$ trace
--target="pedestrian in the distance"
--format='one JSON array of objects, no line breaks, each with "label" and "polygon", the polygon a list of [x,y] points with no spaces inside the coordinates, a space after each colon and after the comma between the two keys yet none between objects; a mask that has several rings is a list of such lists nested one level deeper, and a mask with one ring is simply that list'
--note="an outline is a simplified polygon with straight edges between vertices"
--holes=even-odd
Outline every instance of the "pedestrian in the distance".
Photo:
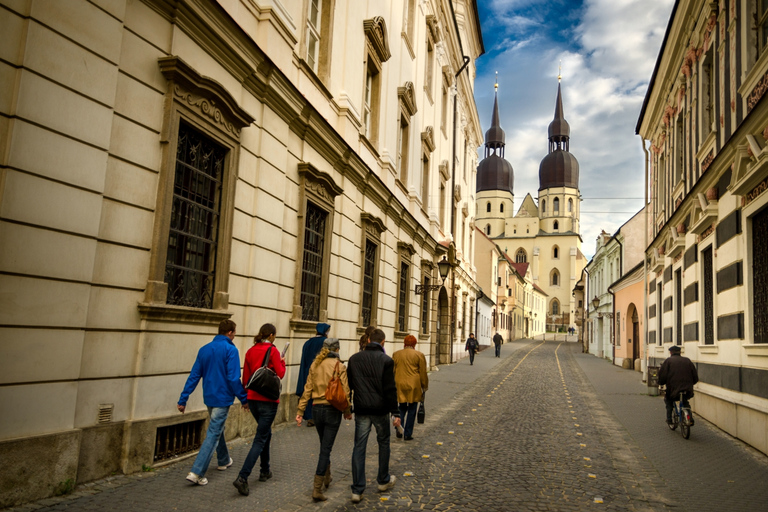
[{"label": "pedestrian in the distance", "polygon": [[501,345],[503,344],[503,338],[497,331],[493,338],[493,340],[495,347],[495,357],[499,358],[500,356]]},{"label": "pedestrian in the distance", "polygon": [[348,363],[348,376],[350,389],[353,393],[355,420],[355,439],[352,457],[352,503],[359,503],[366,487],[365,468],[366,449],[369,435],[372,426],[376,428],[378,448],[378,473],[376,479],[379,491],[385,491],[393,487],[396,479],[389,472],[390,444],[390,432],[389,419],[391,414],[395,428],[400,427],[400,421],[394,373],[394,361],[384,353],[385,333],[379,329],[374,329],[365,350],[352,355]]},{"label": "pedestrian in the distance", "polygon": [[474,333],[470,333],[469,337],[466,342],[465,347],[465,351],[468,351],[470,360],[470,365],[473,365],[475,355],[479,350],[479,344],[475,337]]},{"label": "pedestrian in the distance", "polygon": [[233,462],[229,454],[224,435],[224,427],[230,408],[235,398],[239,399],[244,410],[248,409],[247,397],[240,379],[240,362],[238,349],[233,343],[236,331],[236,324],[230,320],[224,320],[219,324],[218,333],[212,341],[199,349],[196,359],[177,404],[177,408],[183,415],[189,397],[202,377],[203,385],[203,400],[208,409],[210,420],[205,439],[186,479],[195,484],[203,486],[209,482],[204,476],[211,461],[214,449],[216,450],[219,470],[226,470]]},{"label": "pedestrian in the distance", "polygon": [[[323,347],[323,343],[327,336],[331,326],[326,323],[318,323],[316,326],[316,335],[305,342],[302,349],[302,354],[297,381],[296,396],[301,397],[303,393],[310,368],[316,357]],[[314,426],[314,422],[312,416],[312,399],[308,403],[304,412],[304,419],[308,427]]]},{"label": "pedestrian in the distance", "polygon": [[368,343],[370,338],[370,334],[375,330],[375,326],[368,326],[365,330],[364,334],[360,337],[359,348],[360,351],[363,351]]},{"label": "pedestrian in the distance", "polygon": [[423,398],[423,394],[428,388],[428,381],[426,360],[424,354],[416,349],[417,339],[412,335],[407,335],[404,340],[404,348],[395,352],[392,357],[394,362],[395,380],[401,421],[403,425],[403,434],[397,429],[396,434],[398,438],[404,437],[405,442],[413,439],[413,429],[419,405]]},{"label": "pedestrian in the distance", "polygon": [[[319,457],[314,478],[312,498],[316,501],[323,501],[327,499],[323,493],[324,488],[327,489],[332,481],[330,455],[341,423],[342,415],[348,420],[352,418],[351,409],[351,397],[345,365],[340,363],[339,352],[340,344],[338,338],[326,338],[323,347],[310,368],[304,391],[299,402],[296,419],[297,425],[301,426],[304,410],[310,399],[314,401],[314,409],[313,416],[320,443]],[[342,412],[328,402],[325,397],[328,384],[336,372],[346,395],[349,406]]]},{"label": "pedestrian in the distance", "polygon": [[[256,392],[249,389],[247,393],[249,408],[257,424],[256,432],[248,454],[241,469],[238,477],[233,483],[239,493],[245,496],[249,495],[248,479],[258,458],[260,460],[260,468],[259,481],[265,481],[272,477],[272,473],[270,469],[270,450],[272,426],[278,409],[279,399],[273,400],[263,396]],[[276,335],[276,329],[274,325],[267,323],[262,326],[255,337],[253,346],[247,351],[243,368],[243,383],[247,384],[254,372],[262,366],[268,351],[270,352],[267,365],[281,380],[284,376],[286,369],[285,362],[277,348],[273,345]]]}]

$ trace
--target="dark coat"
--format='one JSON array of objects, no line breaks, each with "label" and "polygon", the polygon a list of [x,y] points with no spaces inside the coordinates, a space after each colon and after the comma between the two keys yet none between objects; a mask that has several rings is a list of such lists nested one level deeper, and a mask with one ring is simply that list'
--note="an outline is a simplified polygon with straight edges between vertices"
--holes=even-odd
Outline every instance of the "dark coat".
[{"label": "dark coat", "polygon": [[395,417],[399,417],[399,412],[393,360],[385,354],[382,345],[370,341],[363,350],[352,355],[348,362],[347,374],[349,386],[353,394],[354,413],[358,415],[383,415],[390,413]]},{"label": "dark coat", "polygon": [[698,376],[696,368],[691,360],[678,354],[673,354],[664,361],[661,366],[658,375],[659,385],[666,385],[666,396],[671,399],[677,399],[681,392],[685,392],[686,398],[690,398],[694,396],[693,386],[698,382]]},{"label": "dark coat", "polygon": [[316,357],[323,347],[324,340],[326,339],[326,335],[318,335],[306,341],[302,350],[302,355],[296,389],[296,395],[302,397],[310,368]]},{"label": "dark coat", "polygon": [[496,333],[493,338],[493,340],[494,344],[498,346],[499,345],[503,343],[503,339],[501,335],[498,333]]},{"label": "dark coat", "polygon": [[468,338],[466,342],[465,349],[465,351],[469,351],[471,350],[475,352],[479,351],[479,343],[477,339],[475,338]]}]

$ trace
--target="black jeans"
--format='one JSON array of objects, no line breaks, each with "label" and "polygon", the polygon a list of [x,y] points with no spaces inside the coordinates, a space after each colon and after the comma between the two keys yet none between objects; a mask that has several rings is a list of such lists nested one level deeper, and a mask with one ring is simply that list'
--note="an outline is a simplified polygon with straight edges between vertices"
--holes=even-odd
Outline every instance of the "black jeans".
[{"label": "black jeans", "polygon": [[418,401],[413,403],[399,403],[399,408],[401,420],[404,431],[404,436],[407,438],[412,437],[413,430],[419,405]]},{"label": "black jeans", "polygon": [[246,481],[255,466],[256,460],[260,458],[261,471],[267,473],[270,469],[270,453],[271,431],[278,407],[278,403],[274,402],[260,401],[250,401],[249,399],[248,403],[250,411],[257,423],[257,428],[255,436],[250,449],[239,474]]},{"label": "black jeans", "polygon": [[315,404],[313,410],[313,419],[320,441],[320,451],[316,471],[316,475],[325,475],[327,469],[329,465],[331,452],[342,420],[342,412],[330,405],[320,404]]},{"label": "black jeans", "polygon": [[470,349],[469,352],[470,364],[473,364],[475,356],[475,351],[474,349]]},{"label": "black jeans", "polygon": [[[666,409],[667,421],[672,421],[672,416],[674,408],[674,402],[679,398],[679,394],[675,397],[670,397],[665,394],[664,401],[665,401]],[[683,395],[683,398],[681,404],[681,408],[690,408],[689,401],[687,396]]]},{"label": "black jeans", "polygon": [[495,347],[495,356],[497,357],[501,356],[500,355],[501,344],[496,344]]}]

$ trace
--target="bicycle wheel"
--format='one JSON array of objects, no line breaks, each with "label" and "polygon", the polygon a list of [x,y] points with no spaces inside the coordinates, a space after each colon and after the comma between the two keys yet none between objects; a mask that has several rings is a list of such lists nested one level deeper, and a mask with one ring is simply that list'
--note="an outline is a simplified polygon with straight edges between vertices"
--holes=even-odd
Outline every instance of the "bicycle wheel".
[{"label": "bicycle wheel", "polygon": [[680,425],[681,429],[681,433],[684,438],[685,439],[689,439],[690,435],[690,426],[686,421],[682,421]]},{"label": "bicycle wheel", "polygon": [[678,422],[678,419],[676,415],[674,415],[672,421],[672,423],[667,423],[668,426],[670,430],[676,430]]}]

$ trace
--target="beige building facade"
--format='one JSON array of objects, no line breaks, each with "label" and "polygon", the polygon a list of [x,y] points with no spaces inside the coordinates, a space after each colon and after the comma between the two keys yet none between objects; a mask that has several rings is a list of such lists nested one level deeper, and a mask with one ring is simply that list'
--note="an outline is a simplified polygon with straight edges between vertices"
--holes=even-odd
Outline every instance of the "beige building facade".
[{"label": "beige building facade", "polygon": [[[431,365],[455,361],[463,352],[464,334],[473,328],[477,293],[473,230],[476,154],[482,135],[472,93],[476,60],[484,51],[474,0],[311,1],[251,0],[241,2],[133,0],[0,0],[3,40],[0,67],[0,248],[0,456],[5,460],[0,507],[53,494],[60,484],[137,471],[197,450],[207,419],[201,391],[193,394],[184,417],[174,407],[199,347],[211,340],[221,319],[231,318],[238,324],[236,343],[242,358],[263,322],[276,324],[279,348],[291,342],[278,422],[290,418],[301,347],[319,321],[331,323],[331,335],[341,338],[343,359],[355,352],[360,334],[367,325],[379,326],[394,344],[413,333]],[[252,434],[252,418],[233,407],[226,428],[227,439]],[[453,267],[443,284],[436,265],[444,256]],[[45,397],[45,414],[29,405]],[[442,285],[417,295],[416,285]]]},{"label": "beige building facade", "polygon": [[768,13],[763,2],[752,0],[724,0],[717,2],[682,0],[676,2],[636,129],[649,149],[651,196],[649,211],[653,232],[646,256],[650,263],[647,287],[649,364],[658,367],[672,345],[679,345],[697,366],[700,379],[693,402],[694,411],[726,431],[768,454],[768,315],[768,193],[768,100],[765,96],[768,82]]}]

